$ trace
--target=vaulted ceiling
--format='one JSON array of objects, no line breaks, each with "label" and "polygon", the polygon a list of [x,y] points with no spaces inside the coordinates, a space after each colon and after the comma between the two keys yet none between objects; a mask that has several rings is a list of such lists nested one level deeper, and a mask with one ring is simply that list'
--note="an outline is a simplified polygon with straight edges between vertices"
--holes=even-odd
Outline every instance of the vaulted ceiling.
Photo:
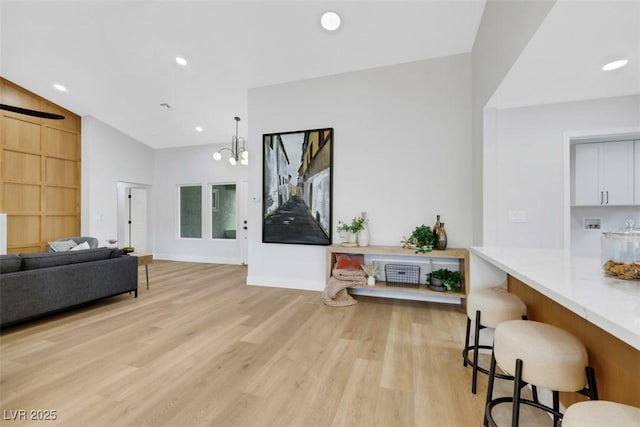
[{"label": "vaulted ceiling", "polygon": [[[640,94],[640,0],[612,1],[585,1],[563,0],[557,2],[511,69],[488,104],[500,108],[542,104]],[[628,59],[628,65],[616,70],[605,72],[601,69],[605,64],[621,58]]]},{"label": "vaulted ceiling", "polygon": [[[241,116],[240,135],[247,135],[247,92],[250,88],[456,54],[470,52],[485,4],[484,0],[432,1],[361,1],[339,2],[298,1],[26,1],[4,0],[0,4],[0,72],[4,77],[79,114],[93,116],[152,147],[157,148],[227,142],[235,131],[234,116]],[[560,102],[566,99],[612,96],[640,91],[632,73],[638,76],[638,1],[619,2],[627,6],[608,7],[612,2],[581,2],[562,0],[550,13],[491,101],[493,106],[504,107],[542,102]],[[635,52],[629,67],[616,74],[622,81],[618,85],[600,84],[600,91],[593,91],[593,79],[601,78],[602,72],[587,73],[585,66],[599,63],[608,53],[615,54],[611,45]],[[318,21],[325,10],[335,10],[342,16],[342,27],[334,33],[325,32]],[[176,55],[186,58],[189,64],[183,68],[175,63]],[[65,93],[53,89],[54,82],[68,87]],[[600,9],[586,5],[603,3]],[[162,102],[173,108],[161,107]]]}]

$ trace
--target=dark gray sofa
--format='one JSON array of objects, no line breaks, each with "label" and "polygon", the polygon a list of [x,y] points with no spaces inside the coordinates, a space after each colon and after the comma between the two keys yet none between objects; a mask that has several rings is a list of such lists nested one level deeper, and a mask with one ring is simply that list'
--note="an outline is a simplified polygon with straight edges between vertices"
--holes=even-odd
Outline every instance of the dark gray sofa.
[{"label": "dark gray sofa", "polygon": [[132,291],[137,298],[138,268],[137,257],[123,255],[119,249],[98,248],[77,251],[40,253],[0,256],[0,327],[3,327],[104,298]]}]

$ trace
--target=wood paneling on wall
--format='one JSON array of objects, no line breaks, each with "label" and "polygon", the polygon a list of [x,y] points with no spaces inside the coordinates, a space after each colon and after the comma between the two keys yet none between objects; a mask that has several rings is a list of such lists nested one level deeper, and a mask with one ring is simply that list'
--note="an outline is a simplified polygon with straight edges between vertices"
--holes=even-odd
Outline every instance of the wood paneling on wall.
[{"label": "wood paneling on wall", "polygon": [[39,252],[47,250],[47,242],[60,237],[80,235],[81,143],[81,117],[5,79],[0,78],[0,103],[8,105],[64,115],[64,120],[43,119],[0,110],[0,212],[7,212],[7,253]]}]

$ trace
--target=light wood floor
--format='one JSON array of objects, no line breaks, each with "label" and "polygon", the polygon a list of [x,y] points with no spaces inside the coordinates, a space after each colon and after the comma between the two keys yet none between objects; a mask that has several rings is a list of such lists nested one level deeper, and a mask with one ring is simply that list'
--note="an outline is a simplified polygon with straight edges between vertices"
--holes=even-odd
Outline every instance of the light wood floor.
[{"label": "light wood floor", "polygon": [[[106,426],[481,426],[487,378],[480,374],[478,395],[470,393],[471,369],[462,367],[461,354],[466,317],[460,308],[439,304],[419,303],[360,297],[357,305],[344,308],[324,307],[317,292],[246,286],[246,267],[236,266],[158,261],[149,266],[150,290],[145,289],[144,270],[140,270],[139,299],[125,294],[90,306],[6,330],[0,335],[0,408],[3,412],[1,425],[25,425],[29,423],[8,420],[12,410],[57,410],[57,421],[32,421],[30,425]],[[525,410],[525,425],[551,425],[545,416],[528,418]]]}]

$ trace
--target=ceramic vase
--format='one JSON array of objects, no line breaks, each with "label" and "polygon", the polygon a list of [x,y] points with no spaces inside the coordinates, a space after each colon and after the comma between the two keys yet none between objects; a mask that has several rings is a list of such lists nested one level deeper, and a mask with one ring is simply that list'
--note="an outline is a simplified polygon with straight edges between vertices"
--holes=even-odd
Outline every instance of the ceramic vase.
[{"label": "ceramic vase", "polygon": [[358,242],[359,246],[368,246],[369,244],[368,218],[367,214],[368,213],[364,211],[362,212],[361,213],[361,217],[364,221],[364,228],[358,232]]},{"label": "ceramic vase", "polygon": [[369,276],[367,279],[367,285],[370,286],[374,286],[375,284],[375,276]]},{"label": "ceramic vase", "polygon": [[368,246],[369,244],[369,233],[367,228],[365,227],[364,229],[358,232],[357,238],[359,246]]},{"label": "ceramic vase", "polygon": [[347,239],[348,243],[356,243],[357,241],[357,234],[352,232],[347,232]]},{"label": "ceramic vase", "polygon": [[436,249],[441,250],[445,250],[447,246],[447,236],[446,231],[444,227],[444,222],[441,222],[435,233],[435,245]]}]

